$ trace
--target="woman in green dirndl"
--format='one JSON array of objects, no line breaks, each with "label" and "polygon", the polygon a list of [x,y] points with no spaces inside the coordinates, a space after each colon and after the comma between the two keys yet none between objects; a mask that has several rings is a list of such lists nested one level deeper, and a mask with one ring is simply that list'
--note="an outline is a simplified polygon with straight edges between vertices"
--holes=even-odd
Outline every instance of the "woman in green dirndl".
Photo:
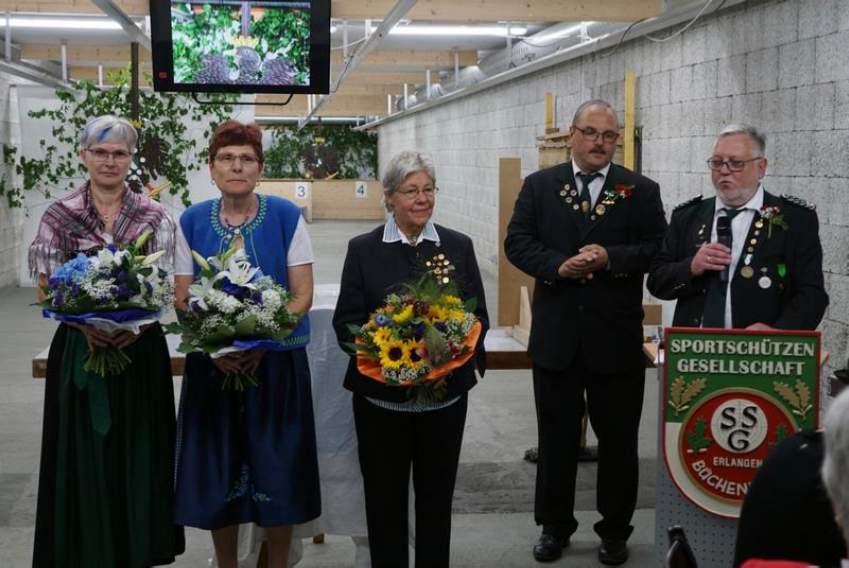
[{"label": "woman in green dirndl", "polygon": [[[48,357],[33,564],[34,568],[138,568],[172,563],[184,548],[183,531],[174,524],[174,498],[175,412],[170,360],[163,332],[158,323],[149,326],[137,335],[127,331],[110,334],[86,325],[61,323],[53,338]],[[29,271],[39,284],[39,300],[43,299],[42,287],[61,265],[79,253],[90,254],[110,244],[129,245],[145,233],[151,233],[143,252],[165,251],[159,265],[171,270],[179,228],[159,203],[129,189],[125,182],[139,135],[129,121],[109,115],[90,119],[80,135],[80,157],[88,172],[88,180],[76,190],[53,203],[44,214],[29,252]],[[82,368],[91,348],[110,345],[123,349],[132,361],[124,371],[104,378]]]}]

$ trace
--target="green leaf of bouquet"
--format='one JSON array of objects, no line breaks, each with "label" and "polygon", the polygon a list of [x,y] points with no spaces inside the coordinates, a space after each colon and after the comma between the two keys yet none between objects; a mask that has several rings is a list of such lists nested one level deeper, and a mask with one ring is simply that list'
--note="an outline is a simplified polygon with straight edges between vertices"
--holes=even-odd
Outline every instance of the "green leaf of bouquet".
[{"label": "green leaf of bouquet", "polygon": [[257,325],[257,317],[254,315],[250,315],[238,321],[235,325],[235,333],[239,336],[249,336],[254,335]]},{"label": "green leaf of bouquet", "polygon": [[350,334],[356,337],[356,336],[360,336],[362,330],[360,325],[354,324],[347,324],[347,328]]},{"label": "green leaf of bouquet", "polygon": [[464,302],[464,308],[466,312],[474,313],[476,311],[478,304],[478,299],[475,297],[470,298]]},{"label": "green leaf of bouquet", "polygon": [[428,357],[434,366],[439,366],[451,360],[451,353],[447,342],[440,332],[430,325],[425,326],[424,338],[428,352]]}]

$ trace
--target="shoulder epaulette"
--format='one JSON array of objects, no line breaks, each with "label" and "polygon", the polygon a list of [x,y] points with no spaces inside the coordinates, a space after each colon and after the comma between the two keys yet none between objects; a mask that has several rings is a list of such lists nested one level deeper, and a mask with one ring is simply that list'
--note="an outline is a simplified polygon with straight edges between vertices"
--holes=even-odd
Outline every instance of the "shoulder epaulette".
[{"label": "shoulder epaulette", "polygon": [[688,207],[694,204],[699,203],[703,198],[702,194],[692,198],[675,206],[672,211],[677,211],[684,208]]},{"label": "shoulder epaulette", "polygon": [[792,204],[812,210],[817,210],[815,205],[795,196],[787,194],[782,194],[780,197],[785,201]]}]

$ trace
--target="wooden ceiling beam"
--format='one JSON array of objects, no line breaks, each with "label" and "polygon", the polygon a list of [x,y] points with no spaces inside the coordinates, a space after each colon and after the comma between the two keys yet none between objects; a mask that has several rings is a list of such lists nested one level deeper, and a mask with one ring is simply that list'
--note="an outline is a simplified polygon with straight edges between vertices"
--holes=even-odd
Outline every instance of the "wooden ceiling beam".
[{"label": "wooden ceiling beam", "polygon": [[[387,99],[385,95],[379,96],[347,95],[336,93],[332,98],[319,108],[316,114],[320,116],[365,116],[386,115]],[[308,111],[307,95],[296,95],[288,105],[257,106],[255,112],[256,117],[277,116],[304,116]]]},{"label": "wooden ceiling beam", "polygon": [[[422,84],[426,82],[426,75],[424,71],[420,72],[374,72],[356,71],[345,81],[345,85],[402,85],[406,83],[411,84]],[[432,75],[432,81],[437,82],[437,74]]]},{"label": "wooden ceiling beam", "polygon": [[[580,0],[419,0],[407,15],[408,19],[448,22],[490,22],[503,21],[526,22],[576,21],[630,21],[659,15],[662,10],[662,0],[607,0],[592,2]],[[48,13],[101,14],[100,9],[88,0],[0,0],[0,11],[15,11]],[[393,5],[395,0],[332,0],[332,13],[334,18],[353,20],[372,19],[382,19]],[[129,16],[144,16],[149,14],[149,0],[113,0]]]},{"label": "wooden ceiling beam", "polygon": [[[95,66],[101,64],[109,66],[124,66],[130,63],[130,46],[128,42],[126,45],[87,45],[71,44],[67,45],[67,58],[70,65],[81,66]],[[21,49],[21,58],[25,60],[46,60],[61,61],[61,46],[52,44],[22,44]],[[139,56],[141,63],[150,62],[150,53],[144,50],[140,50]]]},{"label": "wooden ceiling beam", "polygon": [[[375,51],[369,54],[360,65],[367,66],[396,66],[415,67],[423,69],[454,68],[454,53],[450,51],[416,50],[386,50],[384,51]],[[460,66],[474,65],[478,63],[478,53],[473,50],[457,51]],[[332,54],[332,63],[336,65],[343,65],[343,60],[341,52],[337,50]]]},{"label": "wooden ceiling beam", "polygon": [[[502,21],[525,22],[577,21],[630,21],[659,15],[662,10],[662,0],[607,0],[592,2],[580,0],[420,0],[405,16],[413,21],[422,20],[445,22],[489,22]],[[333,0],[331,10],[334,18],[353,20],[381,18],[393,4],[393,0]]]},{"label": "wooden ceiling beam", "polygon": [[[11,11],[44,13],[90,15],[102,15],[103,11],[89,0],[0,0],[0,11]],[[114,3],[130,16],[144,16],[149,14],[149,0],[114,0]]]}]

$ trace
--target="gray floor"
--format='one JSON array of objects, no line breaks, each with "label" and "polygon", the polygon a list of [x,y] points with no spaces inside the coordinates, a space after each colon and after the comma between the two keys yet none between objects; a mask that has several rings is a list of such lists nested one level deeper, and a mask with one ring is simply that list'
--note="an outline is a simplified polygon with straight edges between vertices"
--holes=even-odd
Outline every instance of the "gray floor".
[{"label": "gray floor", "polygon": [[[525,449],[536,444],[536,428],[529,371],[493,371],[472,391],[457,485],[452,542],[452,567],[526,567],[536,565],[529,551],[539,531],[532,522],[534,467],[521,460]],[[31,306],[33,289],[0,289],[0,568],[22,568],[30,566],[42,414],[43,381],[31,379],[31,358],[48,344],[55,325],[40,318],[37,308]],[[654,519],[657,405],[656,375],[651,371],[646,374],[646,398],[640,435],[641,467],[641,489],[631,542],[632,559],[628,566],[655,566]],[[316,283],[337,283],[348,238],[372,228],[375,223],[349,222],[315,222],[309,227],[316,253]],[[577,499],[578,517],[581,524],[566,555],[551,566],[599,566],[595,554],[597,539],[591,528],[598,516],[594,511],[594,464],[580,466]],[[354,546],[348,538],[331,536],[320,546],[305,540],[303,568],[352,567]],[[205,567],[212,550],[208,534],[190,529],[187,552],[173,565],[180,567]],[[488,305],[496,306],[495,284],[490,277],[486,283]]]}]

